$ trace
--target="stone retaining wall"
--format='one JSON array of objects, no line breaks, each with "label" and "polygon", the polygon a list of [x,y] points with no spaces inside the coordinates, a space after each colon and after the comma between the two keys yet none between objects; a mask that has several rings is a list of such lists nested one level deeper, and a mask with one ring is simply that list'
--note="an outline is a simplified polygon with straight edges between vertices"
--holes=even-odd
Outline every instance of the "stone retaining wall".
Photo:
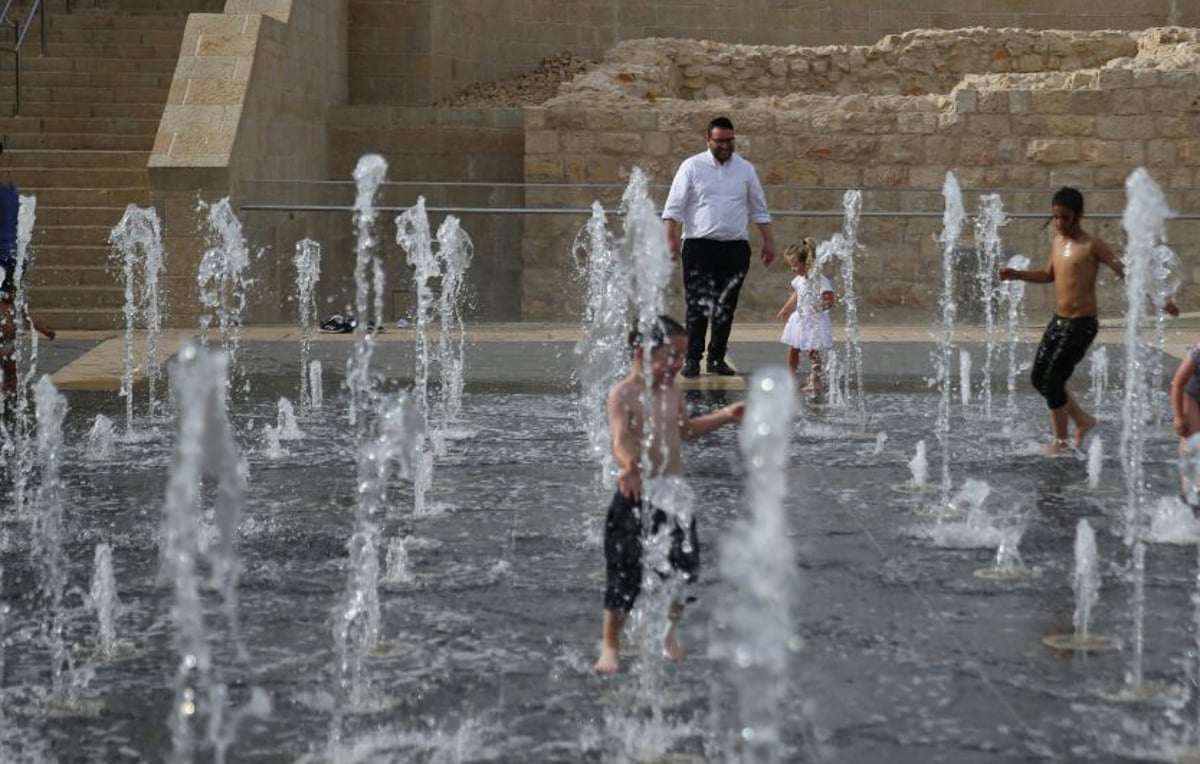
[{"label": "stone retaining wall", "polygon": [[[876,46],[764,51],[743,46],[661,39],[626,43],[614,49],[598,68],[578,79],[556,99],[526,111],[526,180],[563,183],[622,181],[636,164],[665,184],[682,158],[704,149],[703,128],[712,115],[728,114],[738,127],[739,151],[756,164],[764,183],[777,186],[868,189],[864,209],[893,215],[865,220],[861,235],[877,258],[874,265],[864,262],[861,289],[864,313],[902,305],[933,308],[940,283],[940,249],[935,240],[941,215],[917,216],[909,213],[941,213],[940,189],[947,170],[954,172],[972,200],[978,190],[998,190],[1012,209],[1035,214],[1046,212],[1052,190],[1063,184],[1078,185],[1093,200],[1095,213],[1120,212],[1122,181],[1137,166],[1147,166],[1181,212],[1200,208],[1200,138],[1200,48],[1196,30],[1154,30],[1141,33],[1046,33],[1012,30],[922,31],[884,40]],[[575,231],[586,221],[531,218],[525,222],[523,317],[542,320],[579,314],[579,294],[559,286]],[[770,278],[752,270],[739,313],[751,320],[769,320],[786,295],[787,275],[778,265]],[[840,210],[839,191],[774,189],[767,202],[777,211]],[[1200,227],[1183,221],[1172,226],[1172,241],[1185,258],[1183,301],[1193,304],[1200,298],[1200,273],[1193,271]],[[1006,245],[1043,263],[1049,240],[1041,219],[1025,218],[1004,229]],[[771,94],[760,84],[747,95],[736,91],[737,74],[769,60],[789,62],[777,75],[785,90]],[[836,219],[787,216],[777,218],[779,245],[801,235],[827,236],[841,224]],[[844,61],[840,80],[864,84],[840,86],[863,93],[828,95],[830,66],[816,74],[811,64],[815,60]],[[1118,246],[1122,237],[1114,221],[1096,217],[1088,225]],[[904,49],[893,81],[871,64]],[[1108,312],[1121,304],[1118,290],[1102,291],[1102,308]],[[1049,290],[1030,288],[1031,309],[1043,309]],[[914,95],[890,92],[902,82],[922,83]],[[791,62],[808,62],[807,71],[792,74]],[[1032,72],[1035,56],[1050,70]],[[692,101],[706,90],[715,97]],[[529,204],[540,203],[531,190]]]}]

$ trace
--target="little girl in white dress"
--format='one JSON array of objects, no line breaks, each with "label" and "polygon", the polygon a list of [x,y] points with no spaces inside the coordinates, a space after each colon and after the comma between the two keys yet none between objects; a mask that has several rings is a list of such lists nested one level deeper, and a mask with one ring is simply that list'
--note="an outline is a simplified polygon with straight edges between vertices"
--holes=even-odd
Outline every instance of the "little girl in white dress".
[{"label": "little girl in white dress", "polygon": [[830,281],[820,273],[809,274],[815,263],[816,245],[813,239],[806,238],[788,246],[783,256],[795,275],[791,283],[792,291],[787,301],[777,314],[778,319],[787,321],[780,341],[789,345],[787,361],[788,368],[794,375],[798,371],[800,351],[806,352],[810,363],[810,381],[801,388],[801,392],[812,394],[819,393],[823,388],[821,375],[822,365],[821,351],[830,349],[833,345],[832,327],[829,312],[836,301]]}]

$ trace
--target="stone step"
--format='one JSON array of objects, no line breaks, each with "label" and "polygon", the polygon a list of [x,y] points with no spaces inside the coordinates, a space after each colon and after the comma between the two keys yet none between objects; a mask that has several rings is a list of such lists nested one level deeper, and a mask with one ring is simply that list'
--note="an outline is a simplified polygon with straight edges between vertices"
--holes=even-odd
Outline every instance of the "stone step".
[{"label": "stone step", "polygon": [[[31,283],[28,290],[31,311],[40,317],[48,310],[71,309],[120,309],[124,304],[124,288],[116,284],[109,286],[41,286]],[[30,280],[34,275],[31,270]]]},{"label": "stone step", "polygon": [[0,117],[0,134],[34,133],[131,135],[154,136],[157,132],[160,119],[155,118],[111,117],[66,118],[20,116],[22,117]]},{"label": "stone step", "polygon": [[135,188],[149,185],[149,176],[147,168],[122,168],[102,167],[100,168],[60,168],[36,170],[26,168],[10,170],[12,178],[19,187],[29,190],[51,188],[110,189]]},{"label": "stone step", "polygon": [[148,13],[119,13],[99,11],[92,9],[80,8],[78,12],[64,13],[52,12],[48,19],[50,32],[73,29],[96,30],[106,29],[123,30],[142,30],[153,31],[183,29],[191,12],[199,11]]},{"label": "stone step", "polygon": [[0,163],[14,170],[22,169],[93,168],[143,168],[147,166],[150,155],[150,151],[86,151],[82,150],[70,151],[10,149],[6,148]]},{"label": "stone step", "polygon": [[[119,104],[166,104],[170,87],[153,87],[149,88],[110,86],[104,87],[29,87],[27,79],[22,85],[22,107],[31,103],[80,103],[91,104],[100,103]],[[0,104],[11,103],[16,89],[11,80],[5,85],[0,85],[0,92],[5,93],[0,98]],[[4,75],[0,75],[1,82]]]},{"label": "stone step", "polygon": [[[105,27],[62,27],[52,23],[47,31],[47,42],[52,44],[71,45],[80,45],[84,44],[173,46],[178,47],[182,40],[184,25],[160,29],[128,28],[115,26]],[[34,46],[29,51],[31,55],[37,55],[40,51],[40,38],[36,36],[39,32],[35,26],[25,44]]]},{"label": "stone step", "polygon": [[[85,245],[50,245],[42,246],[39,238],[40,224],[30,245],[35,269],[51,269],[61,267],[90,267],[107,265],[112,248],[106,243],[96,243]],[[119,217],[113,219],[114,226]]]},{"label": "stone step", "polygon": [[151,13],[193,13],[198,12],[221,13],[224,7],[224,0],[72,0],[72,14],[102,13],[107,14],[119,13],[124,14]]},{"label": "stone step", "polygon": [[160,119],[164,108],[163,103],[138,103],[134,104],[112,103],[82,103],[29,101],[23,99],[20,114],[23,119],[44,118],[70,118],[74,119],[95,118],[115,118],[130,117],[140,119]]},{"label": "stone step", "polygon": [[51,134],[10,129],[2,133],[8,138],[5,145],[23,149],[43,149],[67,151],[78,150],[127,150],[141,152],[150,151],[153,147],[154,135],[123,135],[100,133],[61,133]]},{"label": "stone step", "polygon": [[[179,56],[181,46],[178,42],[171,44],[132,44],[99,42],[89,43],[60,43],[48,41],[44,57],[93,58],[119,58],[139,60],[146,59],[166,59]],[[42,52],[38,41],[27,38],[23,50],[23,64],[30,60],[40,57]]]},{"label": "stone step", "polygon": [[40,220],[35,224],[34,239],[38,247],[81,246],[92,246],[107,245],[109,235],[112,229],[110,226],[100,225],[47,224]]},{"label": "stone step", "polygon": [[[44,88],[64,88],[85,90],[94,89],[128,88],[167,91],[173,78],[173,70],[158,72],[54,70],[44,71],[24,71],[22,75],[22,96],[27,98],[29,89]],[[7,74],[0,72],[0,84],[4,89],[1,93],[10,97],[15,86],[10,70]],[[56,92],[53,100],[57,100],[62,95]],[[100,100],[113,100],[111,97]]]},{"label": "stone step", "polygon": [[[64,225],[74,224],[105,227],[109,228],[114,227],[125,211],[125,206],[52,206],[39,200],[36,212],[35,231],[43,226]],[[89,264],[83,261],[79,264]]]},{"label": "stone step", "polygon": [[[168,57],[139,59],[119,57],[84,57],[24,56],[22,61],[23,75],[27,77],[35,72],[60,71],[92,72],[96,71],[123,72],[173,73],[178,59],[178,51]],[[0,57],[0,72],[12,72],[12,56]]]},{"label": "stone step", "polygon": [[93,189],[65,188],[22,188],[23,193],[35,195],[40,203],[52,206],[69,206],[73,205],[97,207],[104,206],[124,208],[129,203],[145,206],[150,204],[150,192],[148,185],[141,188],[115,188]]},{"label": "stone step", "polygon": [[48,288],[71,287],[107,287],[122,286],[120,273],[107,265],[83,266],[59,266],[47,267],[44,263],[36,262],[29,272],[28,284],[31,289],[41,287]]},{"label": "stone step", "polygon": [[31,289],[30,302],[30,310],[42,324],[56,330],[89,329],[100,330],[121,328],[125,325],[122,311],[123,303],[118,307],[88,308],[52,307],[39,305],[36,290]]}]

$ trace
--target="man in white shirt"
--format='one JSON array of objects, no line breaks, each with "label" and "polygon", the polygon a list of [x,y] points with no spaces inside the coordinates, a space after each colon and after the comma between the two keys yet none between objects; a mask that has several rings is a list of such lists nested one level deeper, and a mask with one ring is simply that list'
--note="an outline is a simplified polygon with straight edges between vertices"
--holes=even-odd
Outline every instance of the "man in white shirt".
[{"label": "man in white shirt", "polygon": [[672,258],[682,258],[688,342],[687,353],[681,375],[690,378],[697,376],[711,317],[712,330],[707,349],[707,372],[728,376],[738,374],[724,359],[740,289],[749,268],[750,254],[748,227],[750,220],[758,226],[763,240],[761,256],[765,266],[773,262],[775,251],[771,222],[761,184],[753,165],[734,152],[734,128],[729,118],[717,117],[707,127],[707,151],[685,158],[676,173],[662,214]]}]

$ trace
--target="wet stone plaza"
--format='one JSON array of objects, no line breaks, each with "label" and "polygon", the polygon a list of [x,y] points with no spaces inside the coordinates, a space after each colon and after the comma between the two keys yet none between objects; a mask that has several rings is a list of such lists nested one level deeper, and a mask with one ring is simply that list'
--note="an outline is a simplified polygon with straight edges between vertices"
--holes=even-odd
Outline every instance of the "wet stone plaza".
[{"label": "wet stone plaza", "polygon": [[[6,761],[450,762],[705,761],[955,762],[1192,760],[1200,735],[1197,698],[1197,529],[1179,494],[1176,447],[1161,394],[1156,424],[1146,432],[1144,467],[1159,542],[1148,543],[1140,598],[1121,519],[1127,499],[1119,457],[1120,390],[1088,390],[1084,365],[1076,379],[1080,399],[1097,398],[1099,455],[1038,456],[1046,430],[1045,410],[1022,377],[1010,411],[1002,379],[994,380],[990,416],[979,396],[951,401],[947,490],[941,483],[942,456],[933,427],[940,401],[928,378],[933,342],[863,342],[863,399],[798,401],[782,459],[784,546],[794,559],[777,607],[788,615],[787,671],[773,675],[749,671],[726,646],[739,629],[728,603],[746,589],[720,561],[748,515],[750,473],[733,428],[687,445],[685,464],[700,530],[703,574],[680,630],[687,660],[663,662],[654,636],[628,635],[621,674],[603,678],[591,672],[600,632],[603,516],[611,492],[581,421],[574,341],[531,337],[467,341],[461,414],[433,466],[420,512],[415,509],[418,482],[397,472],[367,490],[342,382],[351,342],[315,341],[310,354],[325,367],[323,405],[281,420],[279,398],[297,399],[297,344],[245,340],[228,409],[228,447],[244,461],[244,497],[233,540],[234,596],[218,580],[224,482],[209,477],[200,496],[194,580],[189,586],[165,572],[181,425],[164,399],[161,413],[136,418],[137,437],[99,444],[92,432],[97,413],[120,420],[124,403],[112,393],[69,392],[58,466],[35,466],[32,487],[52,468],[60,474],[62,595],[54,606],[43,583],[47,534],[29,515],[44,497],[31,488],[24,515],[6,499],[3,529],[3,681],[0,747]],[[1052,650],[1042,639],[1074,632],[1077,525],[1084,519],[1095,531],[1099,593],[1090,615],[1090,633],[1112,638],[1117,650]],[[391,389],[411,389],[416,358],[411,332],[391,329],[376,343],[373,367]],[[372,516],[376,590],[356,590],[354,539],[360,535],[362,494],[377,489],[384,498]],[[689,405],[700,411],[747,397],[747,383],[704,377],[686,392]],[[747,376],[778,362],[782,346],[772,340],[739,341],[735,332],[733,358]],[[377,597],[374,642],[357,652],[355,630],[338,627],[349,610]],[[42,370],[52,371],[88,349],[86,342],[43,346]],[[745,698],[758,694],[781,698],[763,719],[744,719]],[[193,636],[182,635],[181,594],[196,596]],[[181,687],[196,717],[190,729],[171,714]],[[101,544],[110,552],[109,593],[97,583]],[[768,746],[754,745],[755,730],[778,732]],[[1107,361],[1118,369],[1121,348],[1112,346]]]}]

